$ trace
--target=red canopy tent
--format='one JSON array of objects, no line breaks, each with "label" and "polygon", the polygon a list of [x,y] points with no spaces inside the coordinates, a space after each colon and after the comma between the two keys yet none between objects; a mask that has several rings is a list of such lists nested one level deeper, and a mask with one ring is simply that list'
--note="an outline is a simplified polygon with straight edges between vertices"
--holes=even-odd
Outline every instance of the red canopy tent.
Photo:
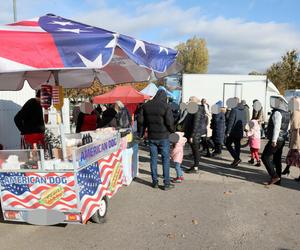
[{"label": "red canopy tent", "polygon": [[93,98],[93,103],[96,104],[109,104],[114,103],[118,100],[124,103],[124,104],[132,115],[135,110],[137,104],[142,103],[146,100],[150,99],[150,97],[139,92],[134,88],[131,86],[118,86],[111,90],[111,91]]},{"label": "red canopy tent", "polygon": [[118,100],[124,103],[125,104],[129,104],[133,103],[135,104],[142,103],[146,100],[150,98],[150,97],[139,92],[134,88],[131,86],[118,86],[111,90],[111,91],[101,95],[94,97],[93,102],[95,104],[105,104],[114,103]]}]

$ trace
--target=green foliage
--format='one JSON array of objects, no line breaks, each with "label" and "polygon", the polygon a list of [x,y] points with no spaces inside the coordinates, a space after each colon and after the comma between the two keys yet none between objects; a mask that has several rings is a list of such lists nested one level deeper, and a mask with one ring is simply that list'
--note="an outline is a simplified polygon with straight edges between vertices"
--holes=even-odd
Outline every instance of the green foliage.
[{"label": "green foliage", "polygon": [[284,90],[289,89],[293,89],[300,88],[300,63],[298,53],[296,50],[293,50],[289,51],[283,56],[281,61],[273,64],[271,66],[267,71],[267,77],[274,83],[281,93],[284,93]]},{"label": "green foliage", "polygon": [[256,71],[253,71],[248,74],[249,75],[265,75],[265,73],[261,73]]},{"label": "green foliage", "polygon": [[195,37],[188,39],[186,43],[181,43],[175,48],[179,51],[178,55],[177,60],[180,64],[182,64],[184,68],[183,69],[184,73],[206,73],[208,69],[209,56],[207,47],[206,46],[206,41],[203,39]]}]

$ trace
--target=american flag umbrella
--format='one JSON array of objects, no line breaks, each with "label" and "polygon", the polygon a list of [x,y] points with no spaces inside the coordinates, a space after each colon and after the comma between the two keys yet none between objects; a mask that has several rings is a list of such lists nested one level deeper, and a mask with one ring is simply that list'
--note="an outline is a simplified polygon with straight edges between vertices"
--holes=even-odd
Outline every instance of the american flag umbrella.
[{"label": "american flag umbrella", "polygon": [[180,70],[176,61],[177,51],[169,48],[140,40],[124,35],[67,19],[51,14],[46,15],[36,18],[7,25],[0,26],[0,90],[21,90],[26,79],[32,88],[37,88],[48,80],[50,84],[58,83],[65,88],[89,87],[95,78],[99,79],[101,83],[109,85],[119,83],[144,81],[149,79],[151,72],[155,73],[159,78],[173,73]]}]

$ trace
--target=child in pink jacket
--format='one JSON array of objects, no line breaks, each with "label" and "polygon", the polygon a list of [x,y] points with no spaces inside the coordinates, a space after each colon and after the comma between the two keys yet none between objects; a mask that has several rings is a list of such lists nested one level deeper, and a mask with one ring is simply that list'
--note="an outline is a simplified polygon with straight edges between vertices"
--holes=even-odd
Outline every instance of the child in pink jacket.
[{"label": "child in pink jacket", "polygon": [[256,162],[255,166],[259,167],[261,166],[261,162],[259,156],[259,152],[261,141],[261,135],[260,126],[258,123],[258,121],[253,119],[254,120],[249,121],[249,130],[247,133],[247,135],[249,139],[249,143],[251,154],[251,159],[247,162],[254,165],[254,159],[256,159],[257,163]]},{"label": "child in pink jacket", "polygon": [[171,154],[171,158],[174,162],[175,164],[175,168],[177,176],[177,177],[172,179],[171,181],[174,183],[180,183],[184,180],[183,173],[181,166],[183,159],[183,150],[184,146],[187,141],[188,140],[184,137],[184,133],[182,132],[177,132],[175,133],[179,135],[179,139],[178,141],[173,147]]}]

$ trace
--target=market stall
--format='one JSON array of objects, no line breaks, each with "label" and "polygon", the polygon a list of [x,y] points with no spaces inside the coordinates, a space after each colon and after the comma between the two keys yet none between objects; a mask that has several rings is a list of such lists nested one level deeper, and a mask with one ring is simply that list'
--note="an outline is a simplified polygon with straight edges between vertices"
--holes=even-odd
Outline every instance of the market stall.
[{"label": "market stall", "polygon": [[[138,104],[143,103],[151,97],[141,93],[131,86],[117,86],[112,90],[104,94],[97,96],[93,97],[93,104],[112,104],[116,102],[116,101],[120,101],[124,104],[131,114],[133,118],[133,116]],[[138,144],[134,140],[132,131],[126,137],[121,138],[122,154],[123,178],[123,184],[128,185],[132,182],[133,178],[137,177],[138,173]]]},{"label": "market stall", "polygon": [[118,100],[122,102],[127,108],[132,115],[136,108],[139,103],[144,103],[146,99],[147,100],[150,99],[150,96],[139,92],[133,87],[131,86],[118,86],[106,93],[98,96],[93,97],[93,103],[96,104],[112,104],[116,102]]},{"label": "market stall", "polygon": [[[18,90],[22,88],[26,80],[33,89],[44,89],[45,94],[42,103],[45,115],[51,104],[57,111],[57,122],[60,128],[60,149],[52,145],[33,145],[33,148],[21,150],[6,150],[0,151],[0,170],[1,202],[4,220],[21,221],[33,224],[47,225],[61,223],[85,223],[91,218],[96,222],[101,222],[106,215],[108,198],[112,197],[123,184],[123,164],[122,157],[128,157],[122,153],[128,140],[121,137],[123,132],[109,128],[75,134],[66,134],[63,129],[61,115],[63,88],[88,87],[96,77],[104,84],[112,84],[124,82],[133,82],[147,80],[152,72],[163,75],[175,70],[176,66],[174,62],[177,54],[174,50],[88,25],[67,19],[51,14],[34,19],[0,27],[0,90]],[[52,93],[52,102],[47,99]],[[131,160],[137,164],[137,158]],[[53,154],[58,151],[62,153]]]}]

